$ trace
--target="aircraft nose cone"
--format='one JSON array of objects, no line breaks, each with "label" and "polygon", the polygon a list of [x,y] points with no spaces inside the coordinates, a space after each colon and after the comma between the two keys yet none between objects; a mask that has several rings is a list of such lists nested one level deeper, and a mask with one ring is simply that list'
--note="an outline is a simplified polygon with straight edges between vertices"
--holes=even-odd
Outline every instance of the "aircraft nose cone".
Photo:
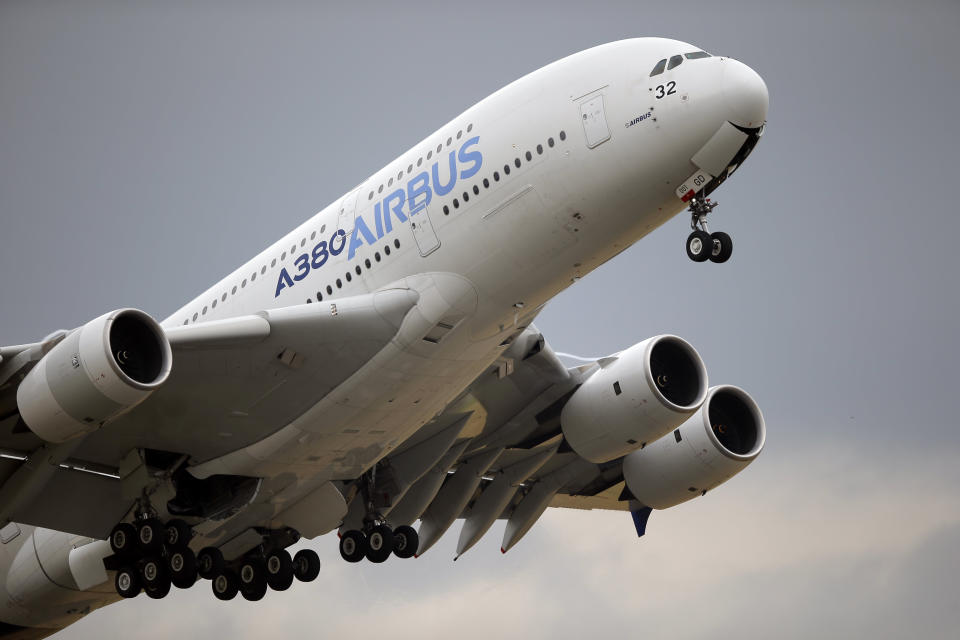
[{"label": "aircraft nose cone", "polygon": [[769,95],[766,85],[761,77],[750,67],[736,60],[726,59],[724,65],[722,91],[727,108],[730,114],[729,121],[738,126],[746,128],[753,128],[761,126],[766,120],[769,103]]}]

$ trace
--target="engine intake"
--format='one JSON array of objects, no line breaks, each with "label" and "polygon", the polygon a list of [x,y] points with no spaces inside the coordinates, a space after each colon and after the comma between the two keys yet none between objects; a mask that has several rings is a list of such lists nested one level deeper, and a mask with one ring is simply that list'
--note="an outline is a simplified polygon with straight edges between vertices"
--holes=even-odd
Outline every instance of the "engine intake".
[{"label": "engine intake", "polygon": [[162,328],[147,313],[134,309],[121,309],[102,315],[70,333],[39,361],[23,380],[17,391],[17,403],[22,419],[36,435],[47,442],[59,443],[84,435],[142,402],[168,378],[172,363],[172,351]]},{"label": "engine intake", "polygon": [[690,344],[676,336],[662,335],[643,341],[612,357],[601,359],[600,368],[577,389],[562,410],[561,421],[564,438],[581,457],[595,463],[607,462],[627,454],[662,436],[678,426],[700,406],[707,393],[707,371],[699,355]]},{"label": "engine intake", "polygon": [[721,484],[741,471],[758,456],[765,443],[765,422],[758,406],[748,394],[738,387],[724,385],[710,388],[701,410],[673,432],[643,449],[629,454],[623,459],[623,474],[628,488],[635,498],[644,505],[659,509],[671,507],[691,499]]}]

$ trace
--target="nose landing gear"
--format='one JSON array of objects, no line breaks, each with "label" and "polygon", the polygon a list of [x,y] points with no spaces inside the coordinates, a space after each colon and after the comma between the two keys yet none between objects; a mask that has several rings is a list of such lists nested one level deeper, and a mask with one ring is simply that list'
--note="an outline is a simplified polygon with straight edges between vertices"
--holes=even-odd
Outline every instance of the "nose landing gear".
[{"label": "nose landing gear", "polygon": [[719,204],[708,199],[692,198],[688,211],[691,215],[691,226],[693,230],[686,240],[686,251],[689,258],[696,262],[703,262],[707,260],[717,263],[727,262],[732,253],[732,240],[729,235],[723,232],[710,233],[705,217]]}]

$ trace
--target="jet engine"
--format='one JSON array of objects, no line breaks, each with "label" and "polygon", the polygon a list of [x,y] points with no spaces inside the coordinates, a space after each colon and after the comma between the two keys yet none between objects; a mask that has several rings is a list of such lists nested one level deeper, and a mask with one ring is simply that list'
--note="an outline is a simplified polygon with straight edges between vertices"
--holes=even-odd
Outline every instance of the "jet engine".
[{"label": "jet engine", "polygon": [[17,391],[17,403],[22,418],[31,431],[46,442],[59,443],[84,435],[140,403],[165,381],[169,375],[172,363],[171,348],[162,328],[147,313],[134,309],[121,309],[104,314],[70,333],[47,353],[24,378]]},{"label": "jet engine", "polygon": [[623,473],[627,488],[639,502],[656,509],[663,509],[674,506],[700,495],[724,482],[747,467],[762,450],[765,439],[765,423],[757,404],[746,392],[734,386],[723,385],[710,388],[701,410],[673,432],[641,450],[630,453],[623,459]]},{"label": "jet engine", "polygon": [[565,439],[578,455],[594,463],[607,462],[639,449],[674,429],[690,416],[703,403],[707,390],[707,371],[699,355],[690,344],[676,336],[662,335],[643,341],[614,356],[599,359],[600,368],[577,389],[562,410],[561,423]]}]

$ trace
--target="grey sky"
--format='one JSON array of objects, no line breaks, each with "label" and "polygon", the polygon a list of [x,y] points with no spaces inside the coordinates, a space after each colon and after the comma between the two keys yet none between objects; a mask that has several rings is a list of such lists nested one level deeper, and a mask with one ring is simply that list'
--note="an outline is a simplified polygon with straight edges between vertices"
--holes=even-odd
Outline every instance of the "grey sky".
[{"label": "grey sky", "polygon": [[454,566],[455,531],[416,562],[345,566],[330,536],[311,543],[326,561],[320,580],[258,603],[216,603],[205,585],[156,603],[142,598],[98,612],[61,635],[65,638],[125,637],[133,620],[151,621],[137,632],[150,638],[223,627],[244,638],[275,625],[303,638],[320,629],[354,637],[373,623],[391,638],[421,637],[442,631],[485,639],[508,628],[539,637],[608,631],[691,637],[718,636],[954,637],[956,631],[960,526],[956,390],[958,290],[954,274],[960,226],[951,197],[958,144],[960,7],[955,2],[757,3],[395,3],[358,8],[305,2],[205,3],[7,2],[0,9],[0,344],[26,342],[121,306],[137,306],[161,318],[465,108],[514,79],[555,59],[603,42],[644,35],[675,37],[748,63],[764,77],[772,94],[768,131],[742,170],[719,190],[711,225],[733,234],[735,255],[725,266],[692,264],[682,253],[688,220],[678,217],[558,297],[537,321],[556,349],[601,356],[663,331],[682,335],[701,351],[713,382],[738,384],[756,396],[768,422],[767,450],[751,468],[712,496],[652,516],[647,538],[637,541],[624,514],[552,512],[506,557],[497,550],[502,524]]}]

